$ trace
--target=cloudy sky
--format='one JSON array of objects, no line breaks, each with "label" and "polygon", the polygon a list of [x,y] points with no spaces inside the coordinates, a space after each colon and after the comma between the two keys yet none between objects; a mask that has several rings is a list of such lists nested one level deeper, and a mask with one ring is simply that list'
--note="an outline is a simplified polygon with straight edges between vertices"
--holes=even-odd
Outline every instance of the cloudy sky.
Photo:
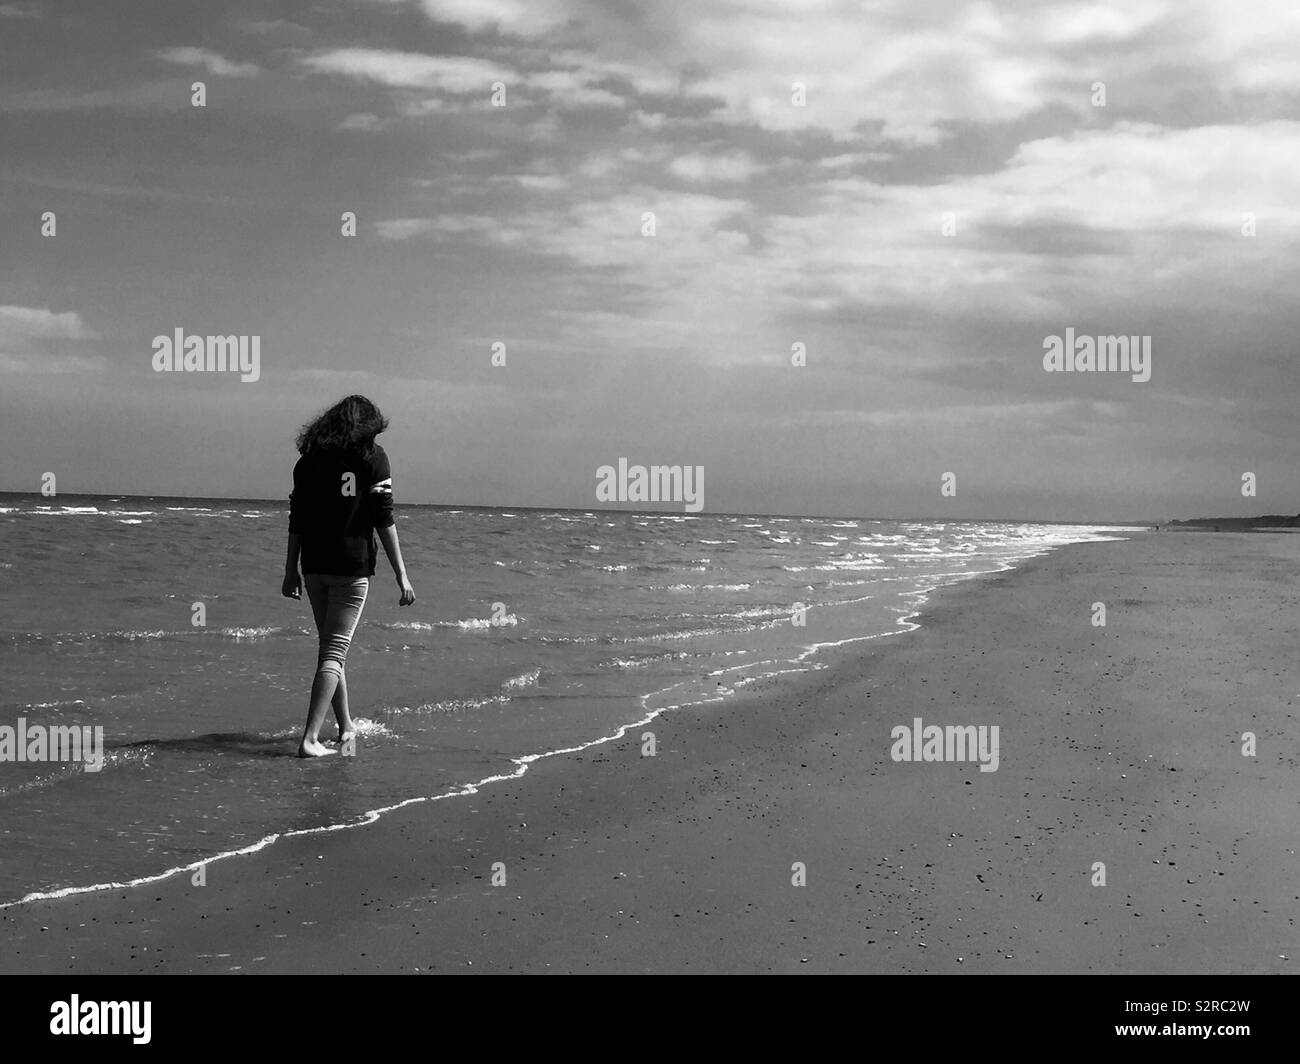
[{"label": "cloudy sky", "polygon": [[[755,512],[979,516],[1103,520],[1300,510],[1297,349],[1300,326],[1300,9],[1270,0],[1126,0],[1120,3],[720,0],[349,0],[242,3],[0,1],[0,489],[31,491],[52,470],[62,491],[285,497],[297,426],[338,397],[359,390],[385,410],[398,501],[593,506],[597,466],[618,461],[705,466],[705,509]],[[152,338],[175,331],[260,336],[261,378],[153,372]],[[1043,340],[1065,331],[1152,337],[1152,377],[1044,372]],[[1242,473],[1257,475],[1258,497],[1241,497]],[[940,497],[943,473],[956,473],[957,497]],[[192,107],[193,82],[206,84],[206,107]],[[341,234],[344,211],[357,214],[356,236]],[[45,211],[56,214],[56,236],[40,233]]]}]

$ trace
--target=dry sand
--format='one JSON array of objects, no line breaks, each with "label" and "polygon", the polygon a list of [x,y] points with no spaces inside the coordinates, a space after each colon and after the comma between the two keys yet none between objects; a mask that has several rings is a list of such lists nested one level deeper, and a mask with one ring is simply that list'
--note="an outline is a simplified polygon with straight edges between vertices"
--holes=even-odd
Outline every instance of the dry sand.
[{"label": "dry sand", "polygon": [[[653,722],[658,756],[642,757],[639,736],[536,764],[524,777],[473,796],[407,807],[363,828],[283,841],[257,854],[211,864],[204,888],[184,876],[147,886],[0,911],[0,970],[11,972],[507,972],[1290,972],[1300,966],[1296,704],[1300,693],[1300,537],[1212,533],[1194,536],[1142,534],[1126,542],[1069,546],[1010,573],[966,582],[935,594],[918,631],[835,652],[829,668],[705,709],[671,713]],[[889,729],[918,715],[928,723],[999,725],[1000,769],[983,774],[972,764],[891,762]],[[1242,732],[1258,736],[1258,757],[1241,756]],[[1107,627],[1092,626],[1093,602],[1107,604]],[[806,864],[807,886],[792,886],[793,863]],[[505,863],[506,886],[491,885],[493,862]],[[1093,886],[1093,862],[1105,862],[1106,886]]]}]

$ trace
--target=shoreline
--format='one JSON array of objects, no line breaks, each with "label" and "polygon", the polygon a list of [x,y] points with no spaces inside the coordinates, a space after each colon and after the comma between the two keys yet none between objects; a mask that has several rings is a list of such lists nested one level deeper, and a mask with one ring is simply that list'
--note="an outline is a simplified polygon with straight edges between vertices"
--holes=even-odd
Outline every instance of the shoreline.
[{"label": "shoreline", "polygon": [[[754,686],[738,697],[655,719],[656,757],[642,757],[639,733],[535,762],[505,787],[483,789],[459,802],[399,810],[358,831],[287,837],[238,861],[207,862],[205,887],[182,875],[136,887],[23,904],[0,912],[3,971],[1200,971],[1286,971],[1295,934],[1281,910],[1296,867],[1284,844],[1293,807],[1275,745],[1250,764],[1219,733],[1244,730],[1231,703],[1214,720],[1180,719],[1157,684],[1114,687],[1146,658],[1184,683],[1209,681],[1161,643],[1206,628],[1240,660],[1214,596],[1190,628],[1167,617],[1180,598],[1138,599],[1176,554],[1207,582],[1228,580],[1257,598],[1288,594],[1282,581],[1255,572],[1293,566],[1288,537],[1209,537],[1149,538],[1061,546],[996,574],[940,586],[911,618],[921,628],[874,639],[801,676]],[[975,765],[893,763],[888,728],[917,716],[937,723],[1000,723],[1004,745],[1000,771],[981,775]],[[1274,697],[1256,710],[1279,732],[1294,692],[1285,693],[1284,664],[1252,681]],[[1130,665],[1099,655],[1122,635],[1143,651]],[[1191,729],[1194,770],[1168,744]],[[1110,886],[1090,886],[1091,859],[1106,859]],[[1110,604],[1108,628],[1088,624],[1094,598]],[[790,885],[795,860],[807,865],[807,887]],[[1175,871],[1193,874],[1180,905]],[[1132,826],[1128,817],[1147,807],[1148,828]],[[1260,796],[1287,812],[1265,817]],[[1204,807],[1206,788],[1221,800]]]}]

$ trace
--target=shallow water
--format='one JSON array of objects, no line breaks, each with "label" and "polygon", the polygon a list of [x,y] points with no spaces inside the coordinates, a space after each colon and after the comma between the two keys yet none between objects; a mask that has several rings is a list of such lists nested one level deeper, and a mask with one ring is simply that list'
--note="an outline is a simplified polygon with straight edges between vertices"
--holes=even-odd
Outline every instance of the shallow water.
[{"label": "shallow water", "polygon": [[[352,712],[361,730],[356,755],[303,763],[294,757],[316,656],[309,604],[279,596],[288,509],[279,504],[244,500],[0,495],[0,724],[102,726],[107,760],[98,773],[77,764],[0,763],[0,899],[142,878],[254,844],[271,834],[351,822],[376,809],[520,770],[518,758],[594,741],[660,708],[724,697],[752,679],[817,667],[817,646],[899,630],[929,586],[1006,566],[1065,542],[1106,538],[1112,530],[1089,526],[923,522],[403,506],[397,510],[403,553],[420,600],[405,610],[382,557],[347,665]],[[192,625],[196,602],[206,610],[205,626]],[[796,602],[806,606],[805,625],[793,624]]]}]

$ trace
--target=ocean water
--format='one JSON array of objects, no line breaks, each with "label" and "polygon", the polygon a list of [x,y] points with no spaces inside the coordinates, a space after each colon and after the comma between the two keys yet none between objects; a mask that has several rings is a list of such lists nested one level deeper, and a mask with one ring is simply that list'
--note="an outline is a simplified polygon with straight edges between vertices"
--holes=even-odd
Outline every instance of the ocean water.
[{"label": "ocean water", "polygon": [[[273,842],[278,835],[357,824],[408,801],[460,796],[476,785],[506,786],[537,757],[601,741],[661,711],[702,712],[756,680],[822,667],[831,648],[905,629],[929,588],[1001,569],[1063,543],[1110,538],[1125,530],[1088,526],[398,506],[398,531],[418,602],[403,610],[382,554],[347,666],[352,713],[360,728],[356,756],[303,761],[294,757],[315,664],[315,635],[308,603],[280,597],[287,519],[284,504],[246,500],[0,495],[0,724],[102,726],[107,759],[98,773],[67,763],[0,763],[0,902],[138,881]],[[194,627],[194,603],[203,603],[207,624]],[[793,624],[796,602],[806,606],[805,625]]]}]

